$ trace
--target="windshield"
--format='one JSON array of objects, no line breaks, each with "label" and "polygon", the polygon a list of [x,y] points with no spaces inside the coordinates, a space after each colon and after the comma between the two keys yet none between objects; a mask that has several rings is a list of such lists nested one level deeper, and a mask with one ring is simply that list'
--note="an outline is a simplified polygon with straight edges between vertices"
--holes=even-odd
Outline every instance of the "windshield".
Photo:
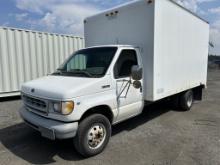
[{"label": "windshield", "polygon": [[69,76],[88,77],[103,77],[105,74],[117,50],[117,47],[104,47],[100,48],[91,48],[78,51],[69,58],[53,75],[62,75]]}]

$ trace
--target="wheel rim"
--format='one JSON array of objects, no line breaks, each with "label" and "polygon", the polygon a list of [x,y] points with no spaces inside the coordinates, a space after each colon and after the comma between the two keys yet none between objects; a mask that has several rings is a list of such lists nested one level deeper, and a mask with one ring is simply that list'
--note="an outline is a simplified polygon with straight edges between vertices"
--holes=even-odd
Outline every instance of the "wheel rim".
[{"label": "wheel rim", "polygon": [[192,106],[193,100],[193,96],[191,95],[189,95],[187,101],[187,106],[190,107]]},{"label": "wheel rim", "polygon": [[103,124],[94,124],[96,125],[92,126],[88,132],[88,134],[87,138],[88,144],[91,149],[96,149],[100,147],[104,143],[106,136],[106,129]]}]

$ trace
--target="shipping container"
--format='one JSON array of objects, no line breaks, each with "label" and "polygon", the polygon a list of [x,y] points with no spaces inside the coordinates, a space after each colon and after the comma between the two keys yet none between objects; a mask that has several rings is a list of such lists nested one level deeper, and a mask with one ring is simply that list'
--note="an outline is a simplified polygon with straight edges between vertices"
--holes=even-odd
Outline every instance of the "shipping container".
[{"label": "shipping container", "polygon": [[65,35],[34,31],[12,28],[4,27],[0,27],[0,97],[20,95],[20,88],[21,84],[27,81],[41,77],[51,73],[70,55],[75,51],[84,47],[84,39],[81,37],[77,37],[69,35]]}]

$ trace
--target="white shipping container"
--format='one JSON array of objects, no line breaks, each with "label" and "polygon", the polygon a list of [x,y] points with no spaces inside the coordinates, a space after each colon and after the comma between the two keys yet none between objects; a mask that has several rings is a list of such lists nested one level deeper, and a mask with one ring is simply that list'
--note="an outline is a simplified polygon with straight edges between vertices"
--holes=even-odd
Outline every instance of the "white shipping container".
[{"label": "white shipping container", "polygon": [[139,0],[104,12],[88,18],[85,21],[85,43],[86,47],[114,44],[129,45],[134,45],[140,48],[143,61],[144,79],[144,99],[148,101],[155,101],[181,92],[202,85],[206,86],[207,78],[208,45],[209,41],[209,24],[205,21],[171,0],[155,0],[151,1],[145,0]]},{"label": "white shipping container", "polygon": [[4,27],[0,27],[0,97],[20,95],[19,94],[21,84],[27,81],[41,77],[51,73],[70,55],[75,51],[79,49],[84,48],[84,39],[81,37],[76,37],[69,35],[65,35],[55,34],[33,31]]}]

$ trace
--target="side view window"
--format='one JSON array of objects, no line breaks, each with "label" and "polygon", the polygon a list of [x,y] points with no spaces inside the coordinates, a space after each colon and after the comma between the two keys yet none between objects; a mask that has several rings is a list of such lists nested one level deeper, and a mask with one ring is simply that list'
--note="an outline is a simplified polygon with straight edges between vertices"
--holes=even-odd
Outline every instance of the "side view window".
[{"label": "side view window", "polygon": [[116,79],[125,77],[129,77],[131,74],[131,69],[133,65],[137,65],[138,64],[137,59],[136,51],[134,50],[123,50],[120,55],[118,60],[115,65],[114,70],[114,75]]}]

